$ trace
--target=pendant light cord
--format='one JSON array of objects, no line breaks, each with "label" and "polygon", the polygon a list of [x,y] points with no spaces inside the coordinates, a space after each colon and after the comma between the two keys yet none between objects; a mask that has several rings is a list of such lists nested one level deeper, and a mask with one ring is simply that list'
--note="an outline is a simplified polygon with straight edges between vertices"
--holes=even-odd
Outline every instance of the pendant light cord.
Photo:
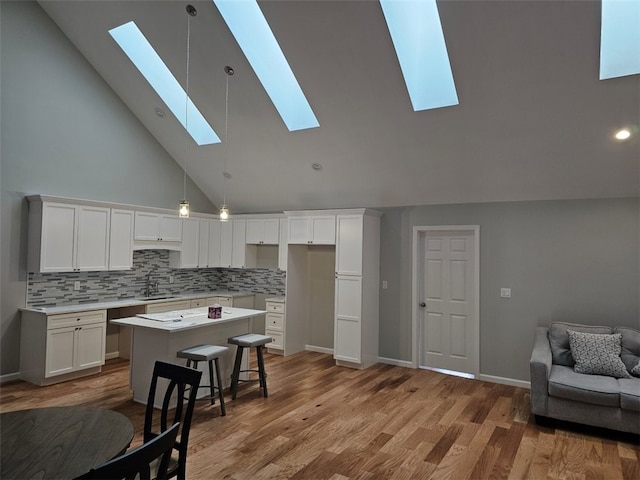
[{"label": "pendant light cord", "polygon": [[[185,128],[188,133],[188,113],[189,91],[189,81],[190,59],[190,40],[191,14],[188,14],[187,35],[186,54],[186,82],[185,105]],[[184,164],[183,187],[183,199],[186,200],[187,166],[188,149],[187,140],[187,136],[185,133],[184,142]]]},{"label": "pendant light cord", "polygon": [[225,103],[225,145],[226,153],[224,163],[224,168],[223,175],[224,179],[223,198],[223,205],[226,206],[226,192],[229,172],[227,171],[228,165],[228,159],[230,152],[228,140],[228,127],[229,105],[229,76],[228,72],[226,78]]}]

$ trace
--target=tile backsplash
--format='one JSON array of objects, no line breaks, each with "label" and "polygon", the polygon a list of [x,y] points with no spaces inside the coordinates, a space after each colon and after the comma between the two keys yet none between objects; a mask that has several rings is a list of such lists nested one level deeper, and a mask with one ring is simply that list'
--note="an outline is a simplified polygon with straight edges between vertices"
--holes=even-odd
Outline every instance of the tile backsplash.
[{"label": "tile backsplash", "polygon": [[[125,271],[46,273],[28,273],[27,307],[48,307],[75,304],[111,301],[144,296],[147,283],[148,274],[152,283],[158,282],[158,294],[181,294],[202,293],[216,290],[249,291],[253,293],[280,296],[285,294],[286,272],[272,269],[240,269],[218,268],[196,269],[177,269],[170,267],[170,252],[166,250],[141,250],[133,252],[133,270]],[[77,281],[81,289],[75,291],[74,286]]]}]

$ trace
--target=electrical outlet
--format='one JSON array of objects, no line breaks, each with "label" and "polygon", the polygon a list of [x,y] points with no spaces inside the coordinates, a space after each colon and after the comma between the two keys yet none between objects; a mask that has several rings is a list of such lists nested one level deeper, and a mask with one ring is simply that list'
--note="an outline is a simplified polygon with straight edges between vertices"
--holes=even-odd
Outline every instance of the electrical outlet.
[{"label": "electrical outlet", "polygon": [[169,275],[169,283],[172,284],[174,283],[174,275]]},{"label": "electrical outlet", "polygon": [[233,275],[231,277],[232,282],[235,282],[236,281],[236,277],[237,276]]},{"label": "electrical outlet", "polygon": [[388,282],[385,280],[383,280],[382,283],[382,289],[387,289],[388,287]]},{"label": "electrical outlet", "polygon": [[74,289],[75,291],[79,291],[81,289],[81,285],[80,281],[75,281],[74,284]]}]

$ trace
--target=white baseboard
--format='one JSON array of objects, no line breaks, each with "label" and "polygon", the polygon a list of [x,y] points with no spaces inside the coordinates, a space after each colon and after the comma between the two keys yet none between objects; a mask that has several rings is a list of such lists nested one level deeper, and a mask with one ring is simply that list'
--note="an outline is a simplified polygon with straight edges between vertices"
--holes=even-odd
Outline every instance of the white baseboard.
[{"label": "white baseboard", "polygon": [[0,384],[21,379],[21,377],[20,372],[16,372],[10,374],[0,375]]},{"label": "white baseboard", "polygon": [[531,388],[530,382],[524,381],[508,378],[481,374],[478,376],[478,380],[501,384],[518,387],[529,389]]},{"label": "white baseboard", "polygon": [[408,368],[413,368],[413,366],[412,362],[395,359],[388,358],[384,357],[378,357],[378,361],[381,363]]},{"label": "white baseboard", "polygon": [[[479,374],[476,379],[489,382],[530,389],[530,382],[514,379],[489,375]],[[412,362],[382,357],[378,357],[378,361],[381,363],[408,368],[414,368]]]},{"label": "white baseboard", "polygon": [[105,356],[105,360],[111,360],[109,359],[119,358],[119,353],[117,350],[116,352],[106,353]]},{"label": "white baseboard", "polygon": [[334,353],[334,350],[330,348],[314,346],[312,345],[305,345],[305,350],[307,351],[311,351],[319,353],[332,354]]}]

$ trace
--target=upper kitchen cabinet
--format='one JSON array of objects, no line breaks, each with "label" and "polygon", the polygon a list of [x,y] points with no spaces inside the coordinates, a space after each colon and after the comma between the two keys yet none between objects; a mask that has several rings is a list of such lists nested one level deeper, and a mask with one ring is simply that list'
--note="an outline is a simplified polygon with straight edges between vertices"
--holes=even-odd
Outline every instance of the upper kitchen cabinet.
[{"label": "upper kitchen cabinet", "polygon": [[309,212],[285,212],[288,217],[288,244],[295,244],[334,245],[336,241],[336,215],[318,215],[317,212],[313,213]]},{"label": "upper kitchen cabinet", "polygon": [[232,255],[231,268],[245,268],[246,256],[246,220],[232,220]]},{"label": "upper kitchen cabinet", "polygon": [[246,219],[246,244],[269,245],[279,245],[280,218],[266,218],[264,219]]},{"label": "upper kitchen cabinet", "polygon": [[109,270],[109,261],[110,209],[105,207],[48,201],[44,196],[30,196],[29,201],[28,270],[32,272],[61,272]]},{"label": "upper kitchen cabinet", "polygon": [[177,268],[198,268],[199,264],[200,242],[200,219],[191,217],[193,218],[185,218],[181,219],[182,223],[182,234],[179,252],[171,252],[171,266]]},{"label": "upper kitchen cabinet", "polygon": [[133,265],[133,241],[134,219],[134,210],[111,209],[110,228],[110,241],[109,270],[131,270]]},{"label": "upper kitchen cabinet", "polygon": [[278,269],[283,271],[287,271],[288,251],[288,219],[284,218],[279,219],[280,239],[278,250]]},{"label": "upper kitchen cabinet", "polygon": [[182,219],[176,215],[154,213],[143,211],[135,211],[134,241],[134,249],[152,249],[157,248],[173,250],[180,250],[182,238]]}]

